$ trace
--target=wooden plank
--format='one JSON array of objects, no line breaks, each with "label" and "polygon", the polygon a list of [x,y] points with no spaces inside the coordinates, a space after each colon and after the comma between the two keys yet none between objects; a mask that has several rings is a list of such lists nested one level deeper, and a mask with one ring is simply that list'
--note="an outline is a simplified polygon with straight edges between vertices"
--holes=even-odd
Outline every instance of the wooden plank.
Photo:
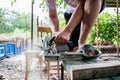
[{"label": "wooden plank", "polygon": [[83,59],[83,58],[82,54],[80,54],[73,52],[66,52],[68,53],[64,53],[54,54],[44,54],[44,57],[45,61],[49,61],[47,60],[52,61],[57,61],[57,59],[63,60],[67,60],[65,59],[70,60],[68,59],[72,60],[70,59],[75,60],[79,60]]},{"label": "wooden plank", "polygon": [[115,61],[107,61],[97,60],[85,61],[87,60],[83,61],[66,61],[68,60],[64,61],[63,62],[62,64],[64,65],[65,69],[70,77],[71,79],[72,80],[88,79],[96,78],[100,78],[112,76],[116,76],[120,75],[120,70],[119,72],[120,68],[120,62],[119,60]]},{"label": "wooden plank", "polygon": [[[37,30],[40,32],[48,32],[52,33],[52,31],[50,27],[44,26],[38,26]],[[61,31],[65,28],[60,27],[59,30],[60,31]]]},{"label": "wooden plank", "polygon": [[36,29],[40,32],[48,32],[52,33],[51,28],[49,27],[39,27]]}]

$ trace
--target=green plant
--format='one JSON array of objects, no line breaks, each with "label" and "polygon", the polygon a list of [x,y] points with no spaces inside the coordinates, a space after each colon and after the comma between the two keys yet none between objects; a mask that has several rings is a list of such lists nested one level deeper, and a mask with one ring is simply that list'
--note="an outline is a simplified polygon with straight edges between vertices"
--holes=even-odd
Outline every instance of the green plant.
[{"label": "green plant", "polygon": [[13,11],[10,11],[6,9],[0,9],[0,34],[3,33],[9,33],[14,32],[14,30],[18,28],[19,29],[26,31],[30,31],[30,15],[28,14],[21,13]]},{"label": "green plant", "polygon": [[14,3],[15,2],[17,1],[15,0],[11,0],[11,7]]},{"label": "green plant", "polygon": [[116,17],[109,14],[103,14],[102,16],[100,15],[98,19],[99,31],[98,32],[99,34],[98,35],[100,38],[100,40],[105,41],[109,41],[113,43],[116,38]]},{"label": "green plant", "polygon": [[[100,14],[98,18],[98,24],[99,28],[98,26],[98,32],[99,40],[102,41],[110,41],[111,43],[115,43],[116,39],[116,30],[117,32],[116,27],[116,16],[110,15],[112,14],[104,13],[102,14]],[[92,30],[88,39],[89,39],[88,42],[90,43],[95,42],[96,32],[96,26],[95,24]]]}]

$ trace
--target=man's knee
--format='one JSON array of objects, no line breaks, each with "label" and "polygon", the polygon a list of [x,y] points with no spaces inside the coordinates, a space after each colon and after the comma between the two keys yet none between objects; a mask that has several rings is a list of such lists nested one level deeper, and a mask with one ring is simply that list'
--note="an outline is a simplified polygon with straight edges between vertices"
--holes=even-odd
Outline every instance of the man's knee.
[{"label": "man's knee", "polygon": [[103,0],[86,0],[86,1],[88,4],[96,6],[101,5],[101,4]]},{"label": "man's knee", "polygon": [[91,15],[92,13],[96,13],[95,14],[100,12],[100,11],[102,4],[102,0],[86,0],[85,7],[85,11],[86,13]]}]

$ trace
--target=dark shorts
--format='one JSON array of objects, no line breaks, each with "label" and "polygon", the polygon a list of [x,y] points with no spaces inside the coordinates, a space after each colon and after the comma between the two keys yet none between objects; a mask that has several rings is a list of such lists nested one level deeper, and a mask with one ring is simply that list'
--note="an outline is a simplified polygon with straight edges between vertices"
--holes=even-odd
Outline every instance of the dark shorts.
[{"label": "dark shorts", "polygon": [[[70,36],[70,39],[68,39],[74,43],[74,47],[77,47],[78,46],[78,42],[80,31],[81,22],[79,22],[79,23],[72,32]],[[73,13],[64,13],[64,17],[66,21],[66,25],[67,24],[72,14]],[[102,12],[104,9],[106,5],[106,0],[103,0],[100,12]]]},{"label": "dark shorts", "polygon": [[105,9],[106,5],[106,0],[103,0],[102,3],[101,9],[100,12],[101,12]]}]

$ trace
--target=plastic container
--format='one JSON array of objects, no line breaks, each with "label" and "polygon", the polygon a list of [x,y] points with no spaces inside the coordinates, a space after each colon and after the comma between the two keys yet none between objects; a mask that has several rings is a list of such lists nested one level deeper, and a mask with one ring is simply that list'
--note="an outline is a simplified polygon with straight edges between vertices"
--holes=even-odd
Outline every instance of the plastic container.
[{"label": "plastic container", "polygon": [[4,59],[5,57],[5,45],[4,44],[0,44],[0,59]]},{"label": "plastic container", "polygon": [[15,53],[15,44],[9,43],[8,43],[4,46],[6,46],[6,56],[14,55]]}]

